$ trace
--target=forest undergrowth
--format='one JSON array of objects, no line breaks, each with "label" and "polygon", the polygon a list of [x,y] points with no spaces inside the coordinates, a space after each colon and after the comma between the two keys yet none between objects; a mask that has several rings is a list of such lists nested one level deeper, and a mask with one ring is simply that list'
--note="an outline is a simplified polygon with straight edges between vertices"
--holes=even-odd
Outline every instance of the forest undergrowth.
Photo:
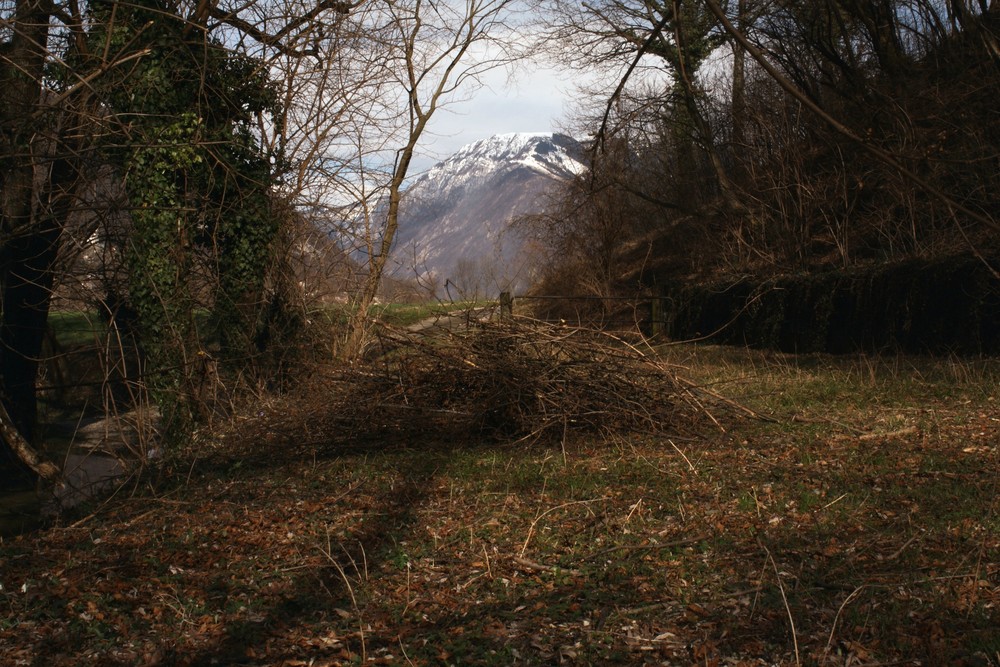
[{"label": "forest undergrowth", "polygon": [[[0,663],[7,665],[1000,665],[1000,366],[994,359],[798,356],[712,346],[662,346],[653,362],[628,354],[626,376],[653,391],[630,397],[630,404],[662,398],[676,422],[657,429],[633,419],[618,429],[522,420],[512,432],[473,420],[448,421],[482,399],[476,373],[458,374],[452,360],[472,371],[494,357],[452,356],[447,344],[412,358],[392,346],[348,386],[343,368],[317,372],[298,392],[264,402],[172,463],[174,481],[153,491],[128,486],[103,504],[45,529],[0,543]],[[582,381],[558,374],[513,376],[513,385],[558,392],[558,382]],[[400,389],[380,404],[359,387],[379,385],[396,372]],[[449,388],[407,390],[404,371],[434,388],[428,378],[458,378]],[[685,386],[715,420],[676,407]],[[670,383],[648,384],[648,362],[670,369]],[[560,373],[578,373],[592,358],[559,358]],[[575,395],[574,406],[617,388]]]}]

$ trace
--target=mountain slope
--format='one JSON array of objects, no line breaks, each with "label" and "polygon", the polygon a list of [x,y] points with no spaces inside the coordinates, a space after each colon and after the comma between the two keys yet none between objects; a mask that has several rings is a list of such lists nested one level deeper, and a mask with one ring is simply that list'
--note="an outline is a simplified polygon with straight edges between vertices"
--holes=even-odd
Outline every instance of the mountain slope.
[{"label": "mountain slope", "polygon": [[520,240],[505,231],[510,220],[519,216],[540,211],[553,186],[584,171],[580,143],[565,135],[541,133],[499,135],[466,146],[416,179],[404,195],[397,241],[393,254],[394,274],[399,277],[419,277],[423,282],[467,294],[476,293],[490,295],[499,290],[522,286],[527,279],[525,263],[520,256]]}]

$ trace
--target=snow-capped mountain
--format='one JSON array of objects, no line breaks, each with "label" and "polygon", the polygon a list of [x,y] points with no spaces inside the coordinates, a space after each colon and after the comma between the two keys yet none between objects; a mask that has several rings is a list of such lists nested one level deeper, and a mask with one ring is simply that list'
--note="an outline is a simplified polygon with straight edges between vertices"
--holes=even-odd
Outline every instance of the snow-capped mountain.
[{"label": "snow-capped mountain", "polygon": [[418,277],[437,286],[440,294],[446,287],[467,295],[473,291],[489,297],[498,290],[521,287],[527,279],[519,238],[507,230],[510,221],[519,216],[541,211],[553,186],[582,172],[585,168],[580,144],[569,136],[550,133],[497,135],[464,147],[414,180],[403,197],[398,235],[393,254],[396,277]]}]

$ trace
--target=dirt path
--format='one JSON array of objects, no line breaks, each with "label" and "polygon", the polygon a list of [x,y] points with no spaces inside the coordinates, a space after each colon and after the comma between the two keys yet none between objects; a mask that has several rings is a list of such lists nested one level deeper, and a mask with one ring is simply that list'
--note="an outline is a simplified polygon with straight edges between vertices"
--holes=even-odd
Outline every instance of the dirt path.
[{"label": "dirt path", "polygon": [[453,311],[446,314],[433,316],[406,327],[406,331],[431,333],[438,332],[453,332],[467,329],[471,322],[485,322],[495,317],[495,307],[485,307],[468,310]]}]

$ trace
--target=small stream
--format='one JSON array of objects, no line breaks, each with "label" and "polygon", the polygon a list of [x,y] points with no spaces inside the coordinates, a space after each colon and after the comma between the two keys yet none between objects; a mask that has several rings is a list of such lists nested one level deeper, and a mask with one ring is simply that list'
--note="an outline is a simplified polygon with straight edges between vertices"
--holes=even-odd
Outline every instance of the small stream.
[{"label": "small stream", "polygon": [[126,470],[121,460],[110,455],[93,452],[87,453],[70,453],[66,458],[64,465],[64,481],[55,488],[50,500],[54,505],[53,509],[69,509],[115,488],[125,478]]},{"label": "small stream", "polygon": [[137,437],[136,428],[115,424],[112,420],[98,419],[84,425],[76,424],[62,433],[54,429],[53,442],[63,442],[63,453],[54,459],[63,466],[64,478],[56,487],[40,491],[26,490],[0,494],[0,538],[9,536],[39,528],[62,512],[111,492],[127,479]]},{"label": "small stream", "polygon": [[53,489],[20,491],[0,495],[0,538],[35,529],[42,526],[63,511],[68,510],[111,491],[125,479],[127,471],[122,462],[116,457],[103,453],[80,451],[67,454],[64,459],[64,480]]}]

